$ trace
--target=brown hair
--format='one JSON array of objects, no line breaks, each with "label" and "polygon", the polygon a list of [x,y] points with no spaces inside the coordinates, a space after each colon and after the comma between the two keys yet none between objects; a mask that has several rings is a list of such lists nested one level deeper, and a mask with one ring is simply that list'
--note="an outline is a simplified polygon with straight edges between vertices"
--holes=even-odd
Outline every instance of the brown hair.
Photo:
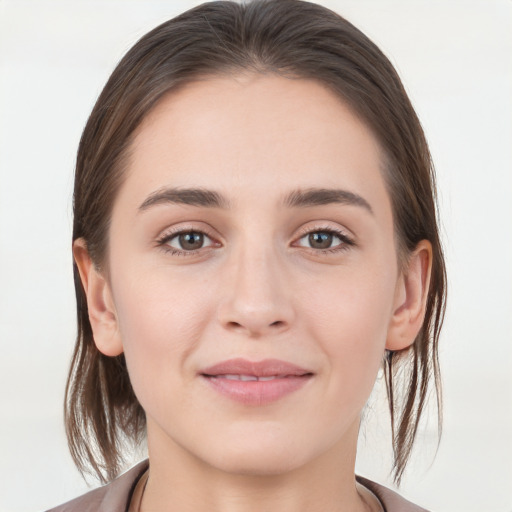
[{"label": "brown hair", "polygon": [[[385,178],[391,198],[399,254],[406,255],[424,238],[432,242],[433,266],[424,323],[413,345],[405,351],[385,353],[384,367],[392,426],[395,482],[399,483],[410,455],[420,419],[433,380],[441,427],[441,394],[438,355],[438,341],[444,313],[446,288],[445,266],[438,232],[434,172],[426,140],[419,121],[396,72],[387,58],[363,33],[337,14],[321,6],[297,0],[259,0],[243,5],[228,1],[206,3],[188,11],[148,32],[120,61],[100,95],[88,120],[79,145],[75,176],[73,241],[83,237],[93,262],[100,270],[105,265],[111,209],[123,178],[123,170],[135,129],[167,91],[202,77],[248,71],[277,74],[292,78],[312,78],[327,86],[354,110],[378,138],[386,156]],[[75,263],[74,274],[77,304],[78,335],[66,389],[65,416],[67,435],[72,456],[82,472],[92,469],[103,482],[115,477],[123,462],[122,448],[126,440],[137,441],[145,435],[145,415],[131,387],[124,356],[108,357],[99,352],[94,343],[84,291]]]}]

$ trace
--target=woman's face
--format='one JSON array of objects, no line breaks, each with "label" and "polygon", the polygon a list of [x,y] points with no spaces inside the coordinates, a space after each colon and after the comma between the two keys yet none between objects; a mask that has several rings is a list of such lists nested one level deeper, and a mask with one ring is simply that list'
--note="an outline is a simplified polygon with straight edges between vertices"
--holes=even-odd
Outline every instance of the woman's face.
[{"label": "woman's face", "polygon": [[299,467],[329,453],[353,455],[361,411],[369,395],[393,327],[393,315],[403,297],[395,247],[391,204],[382,176],[382,153],[372,133],[337,97],[316,82],[261,75],[248,75],[198,81],[167,95],[147,117],[136,134],[124,182],[115,201],[110,229],[108,282],[104,291],[106,310],[110,311],[115,333],[106,339],[95,332],[96,343],[105,354],[124,351],[134,390],[147,415],[149,452],[186,455],[211,467],[237,473],[277,473]]}]

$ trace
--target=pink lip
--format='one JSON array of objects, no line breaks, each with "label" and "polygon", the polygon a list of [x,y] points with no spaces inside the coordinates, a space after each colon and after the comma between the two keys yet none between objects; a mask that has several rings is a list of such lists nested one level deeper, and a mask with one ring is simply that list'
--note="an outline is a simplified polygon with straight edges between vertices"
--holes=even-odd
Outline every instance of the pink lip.
[{"label": "pink lip", "polygon": [[[313,372],[282,360],[270,359],[256,362],[238,358],[225,361],[204,369],[200,373],[201,377],[215,390],[233,400],[248,405],[263,405],[277,400],[299,389],[313,376]],[[235,380],[238,376],[250,376],[254,378],[262,378],[267,380]]]}]

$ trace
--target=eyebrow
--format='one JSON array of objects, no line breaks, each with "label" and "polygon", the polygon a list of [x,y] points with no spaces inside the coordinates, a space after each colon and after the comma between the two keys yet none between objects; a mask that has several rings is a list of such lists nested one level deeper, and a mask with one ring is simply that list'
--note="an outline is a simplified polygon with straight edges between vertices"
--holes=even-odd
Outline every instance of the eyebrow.
[{"label": "eyebrow", "polygon": [[199,188],[167,188],[165,187],[150,194],[144,202],[139,206],[139,211],[143,211],[153,206],[167,203],[176,204],[181,204],[200,207],[217,208],[227,209],[230,208],[230,203],[226,198],[216,191]]},{"label": "eyebrow", "polygon": [[361,207],[373,214],[373,211],[370,205],[364,198],[357,194],[346,190],[340,189],[314,188],[300,189],[292,192],[285,197],[283,204],[289,208],[298,207],[307,207],[332,204],[341,204],[357,206]]},{"label": "eyebrow", "polygon": [[[217,191],[200,188],[172,188],[164,187],[150,194],[140,206],[138,211],[144,211],[155,205],[168,204],[179,204],[199,207],[229,209],[231,205],[230,201]],[[332,204],[340,204],[357,206],[366,209],[369,213],[374,214],[370,204],[361,196],[353,192],[341,189],[319,188],[296,189],[285,196],[282,202],[283,206],[290,208],[304,208]]]}]

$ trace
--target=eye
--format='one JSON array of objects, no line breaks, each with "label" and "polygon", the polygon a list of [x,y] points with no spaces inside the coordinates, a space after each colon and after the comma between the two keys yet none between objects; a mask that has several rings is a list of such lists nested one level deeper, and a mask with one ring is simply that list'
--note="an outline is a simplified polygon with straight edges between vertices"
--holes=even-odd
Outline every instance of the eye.
[{"label": "eye", "polygon": [[320,252],[335,252],[347,249],[350,246],[354,245],[354,243],[347,235],[340,231],[330,228],[328,229],[317,229],[307,232],[297,241],[299,246],[317,250]]},{"label": "eye", "polygon": [[203,231],[187,229],[164,234],[158,241],[158,245],[175,255],[188,255],[201,249],[214,246],[215,242]]}]

